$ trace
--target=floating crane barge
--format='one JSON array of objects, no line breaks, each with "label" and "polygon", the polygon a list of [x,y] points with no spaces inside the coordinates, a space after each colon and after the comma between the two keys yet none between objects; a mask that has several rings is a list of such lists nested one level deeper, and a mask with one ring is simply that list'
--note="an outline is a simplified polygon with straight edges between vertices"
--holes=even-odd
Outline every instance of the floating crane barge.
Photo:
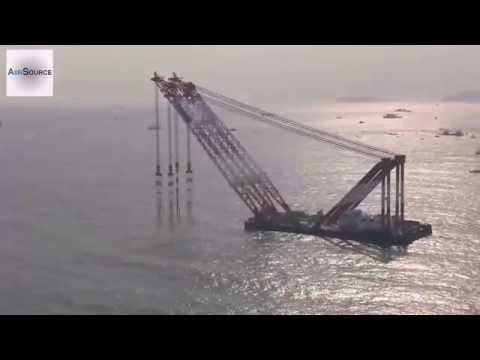
[{"label": "floating crane barge", "polygon": [[[299,123],[281,116],[243,103],[189,82],[184,81],[174,73],[172,77],[166,79],[155,73],[152,79],[158,89],[177,112],[231,187],[253,214],[245,223],[245,229],[251,231],[274,231],[314,235],[374,243],[385,246],[396,245],[405,246],[418,239],[430,235],[432,231],[431,225],[405,219],[404,180],[405,156],[375,147]],[[325,214],[321,211],[314,215],[292,210],[269,178],[230,130],[211,108],[209,103],[235,113],[335,147],[341,150],[353,152],[361,156],[376,160],[375,164],[345,196]],[[379,215],[359,218],[360,211],[355,209],[377,186],[381,186],[381,211]],[[391,174],[394,170],[395,181],[394,198],[391,202]],[[392,215],[392,201],[394,206]]]},{"label": "floating crane barge", "polygon": [[414,241],[432,234],[432,229],[430,224],[423,224],[417,221],[405,220],[400,226],[390,230],[381,228],[377,229],[373,228],[369,229],[343,229],[339,227],[328,228],[321,225],[321,219],[318,219],[316,215],[298,214],[292,216],[284,213],[280,213],[266,221],[253,217],[248,219],[245,223],[245,229],[251,231],[274,231],[291,233],[312,235],[331,238],[336,238],[344,240],[355,240],[353,241],[375,244],[381,246],[407,246]]}]

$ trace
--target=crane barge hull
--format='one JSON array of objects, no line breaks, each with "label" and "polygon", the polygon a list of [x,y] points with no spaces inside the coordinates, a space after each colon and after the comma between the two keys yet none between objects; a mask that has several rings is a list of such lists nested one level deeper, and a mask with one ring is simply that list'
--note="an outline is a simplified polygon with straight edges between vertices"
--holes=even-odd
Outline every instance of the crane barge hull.
[{"label": "crane barge hull", "polygon": [[[161,77],[155,72],[152,80],[156,86],[183,121],[235,193],[254,215],[245,222],[245,230],[287,232],[353,240],[361,242],[377,243],[382,246],[395,245],[405,246],[418,239],[433,234],[431,225],[405,219],[405,170],[406,156],[384,149],[355,141],[337,134],[327,132],[241,102],[221,94],[185,81],[174,73],[169,79]],[[347,151],[376,161],[371,168],[325,215],[321,210],[314,215],[309,215],[301,211],[293,211],[266,173],[228,127],[212,109],[209,104],[216,106],[247,118],[271,125],[312,140],[332,146],[339,150]],[[381,215],[371,216],[362,212],[358,207],[375,189],[381,187]]]},{"label": "crane barge hull", "polygon": [[246,231],[269,231],[298,234],[311,235],[328,238],[335,238],[343,240],[350,240],[362,243],[374,244],[380,246],[407,246],[419,239],[432,235],[432,225],[412,220],[404,220],[403,223],[389,230],[384,228],[378,227],[363,228],[359,227],[356,228],[328,227],[320,225],[314,220],[314,216],[292,217],[284,214],[268,219],[263,219],[252,217],[247,220],[244,225]]}]

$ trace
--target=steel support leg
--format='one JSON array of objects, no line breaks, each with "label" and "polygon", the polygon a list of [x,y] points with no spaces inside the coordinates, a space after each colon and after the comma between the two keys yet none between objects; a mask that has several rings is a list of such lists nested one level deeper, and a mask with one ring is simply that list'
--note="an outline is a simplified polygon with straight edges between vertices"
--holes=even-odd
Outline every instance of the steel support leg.
[{"label": "steel support leg", "polygon": [[402,161],[401,164],[400,168],[401,176],[401,213],[400,211],[401,217],[401,223],[403,224],[405,218],[404,217],[405,201],[404,182],[404,161]]},{"label": "steel support leg", "polygon": [[179,124],[178,126],[179,121],[177,112],[174,110],[173,116],[174,124],[174,139],[175,161],[175,177],[176,209],[176,213],[177,217],[180,216],[179,192]]},{"label": "steel support leg", "polygon": [[190,130],[190,124],[186,122],[186,144],[187,162],[186,175],[185,173],[186,183],[186,201],[187,215],[190,219],[192,215],[193,201],[193,174],[191,160],[191,154],[190,135],[191,137]]},{"label": "steel support leg", "polygon": [[391,230],[391,203],[390,198],[391,190],[390,171],[387,171],[387,197],[386,195],[387,201],[387,226],[388,230]]},{"label": "steel support leg", "polygon": [[173,206],[174,202],[173,197],[173,187],[174,183],[173,178],[172,153],[172,107],[170,103],[168,103],[167,113],[168,139],[168,184],[167,182],[168,188],[168,197],[169,219],[171,225],[173,222]]},{"label": "steel support leg", "polygon": [[383,177],[381,185],[381,211],[382,227],[384,230],[385,226],[385,177]]},{"label": "steel support leg", "polygon": [[400,188],[399,190],[400,180],[400,165],[401,164],[397,163],[395,169],[396,169],[395,184],[395,228],[398,228],[400,223],[399,220],[399,195]]}]

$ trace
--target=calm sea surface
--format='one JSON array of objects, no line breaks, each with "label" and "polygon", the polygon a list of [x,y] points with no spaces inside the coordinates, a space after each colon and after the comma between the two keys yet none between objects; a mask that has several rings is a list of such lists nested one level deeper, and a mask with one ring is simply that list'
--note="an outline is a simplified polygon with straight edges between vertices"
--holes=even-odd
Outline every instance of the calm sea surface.
[{"label": "calm sea surface", "polygon": [[[194,203],[192,218],[185,217],[184,145],[181,146],[181,218],[170,221],[166,201],[159,217],[154,185],[154,133],[146,128],[154,123],[152,109],[83,109],[13,108],[2,111],[0,134],[0,313],[151,314],[478,314],[480,310],[480,174],[470,174],[469,169],[480,169],[480,157],[474,154],[480,147],[480,105],[419,103],[371,103],[367,104],[326,104],[295,109],[273,109],[302,122],[407,155],[406,176],[406,218],[432,223],[433,235],[412,244],[406,254],[318,237],[275,233],[245,233],[242,226],[249,213],[193,138]],[[219,111],[221,116],[269,175],[293,208],[313,212],[329,209],[374,163],[370,160],[335,150],[325,145]],[[464,137],[434,137],[438,127],[457,127],[467,132]],[[379,191],[368,198],[361,208],[372,213],[379,213]],[[403,119],[382,119],[383,114],[404,106],[414,112],[403,114]],[[162,167],[166,165],[166,124],[162,128]],[[181,141],[185,142],[184,129],[181,125]]]}]

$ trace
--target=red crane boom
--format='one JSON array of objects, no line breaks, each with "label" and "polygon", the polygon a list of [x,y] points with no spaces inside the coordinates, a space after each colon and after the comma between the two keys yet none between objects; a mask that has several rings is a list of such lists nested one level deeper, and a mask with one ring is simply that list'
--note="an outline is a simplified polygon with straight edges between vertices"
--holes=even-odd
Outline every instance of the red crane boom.
[{"label": "red crane boom", "polygon": [[290,208],[264,171],[259,166],[252,157],[233,134],[218,117],[195,89],[195,86],[191,83],[184,82],[177,77],[166,80],[155,75],[153,79],[164,96],[172,105],[184,121],[189,124],[189,129],[198,141],[232,188],[255,216],[266,217],[280,210],[288,212]]}]

